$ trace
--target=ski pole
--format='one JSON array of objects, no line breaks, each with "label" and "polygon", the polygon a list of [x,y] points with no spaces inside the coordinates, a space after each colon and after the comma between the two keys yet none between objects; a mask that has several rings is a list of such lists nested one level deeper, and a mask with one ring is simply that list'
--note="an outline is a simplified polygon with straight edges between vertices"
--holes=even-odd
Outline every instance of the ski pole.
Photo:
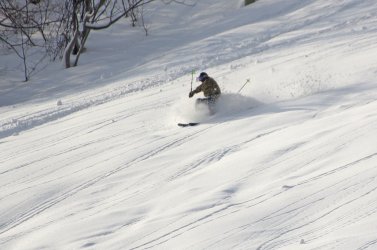
[{"label": "ski pole", "polygon": [[193,79],[194,77],[195,71],[193,68],[192,73],[191,86],[191,88],[190,92],[192,92]]},{"label": "ski pole", "polygon": [[240,93],[243,88],[245,87],[248,82],[250,82],[250,79],[247,79],[247,81],[245,83],[240,89],[237,93]]}]

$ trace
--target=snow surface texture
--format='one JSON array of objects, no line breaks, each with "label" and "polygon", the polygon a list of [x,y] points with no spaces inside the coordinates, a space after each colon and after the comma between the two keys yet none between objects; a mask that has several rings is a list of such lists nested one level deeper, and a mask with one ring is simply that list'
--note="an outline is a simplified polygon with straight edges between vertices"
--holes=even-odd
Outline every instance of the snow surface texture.
[{"label": "snow surface texture", "polygon": [[[19,83],[15,74],[18,63],[6,54],[0,58],[0,249],[309,249],[377,249],[377,41],[377,6],[374,0],[289,0],[260,0],[246,7],[241,7],[242,1],[216,0],[191,1],[193,7],[157,2],[149,6],[150,36],[144,38],[142,30],[131,29],[126,21],[102,32],[93,33],[79,67],[61,71],[61,65],[51,65],[29,83]],[[192,69],[207,72],[217,80],[224,93],[219,104],[219,112],[212,116],[192,110],[196,97],[188,99]],[[177,127],[176,122],[194,121],[202,122],[200,126],[184,128]],[[237,92],[248,78],[252,81],[238,94]],[[102,48],[103,37],[108,45]]]}]

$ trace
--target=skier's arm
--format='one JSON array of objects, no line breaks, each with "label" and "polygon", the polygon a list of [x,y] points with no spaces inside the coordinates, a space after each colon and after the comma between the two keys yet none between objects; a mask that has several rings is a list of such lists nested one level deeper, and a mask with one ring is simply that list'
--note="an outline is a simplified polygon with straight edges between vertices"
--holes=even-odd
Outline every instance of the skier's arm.
[{"label": "skier's arm", "polygon": [[189,94],[190,99],[193,95],[202,91],[202,84],[200,85],[194,90],[189,93]]}]

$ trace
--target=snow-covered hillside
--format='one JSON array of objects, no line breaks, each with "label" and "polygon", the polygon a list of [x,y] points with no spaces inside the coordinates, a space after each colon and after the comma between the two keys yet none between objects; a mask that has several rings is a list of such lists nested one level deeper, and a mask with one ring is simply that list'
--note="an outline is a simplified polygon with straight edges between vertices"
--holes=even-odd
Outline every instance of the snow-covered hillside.
[{"label": "snow-covered hillside", "polygon": [[[243,8],[241,0],[189,0],[190,6],[175,4],[166,5],[158,1],[149,6],[150,36],[145,37],[141,29],[131,29],[127,21],[91,35],[78,67],[63,71],[58,63],[49,66],[29,83],[18,83],[14,68],[18,65],[10,55],[1,55],[0,63],[0,249],[284,249],[377,249],[377,5],[375,0],[262,0]],[[210,117],[205,111],[194,111],[194,98],[188,99],[193,68],[198,73],[203,70],[215,78],[223,90],[218,112]],[[180,128],[176,123],[199,120],[200,126]],[[250,83],[237,93],[248,78]],[[101,46],[104,41],[109,45],[105,48]]]}]

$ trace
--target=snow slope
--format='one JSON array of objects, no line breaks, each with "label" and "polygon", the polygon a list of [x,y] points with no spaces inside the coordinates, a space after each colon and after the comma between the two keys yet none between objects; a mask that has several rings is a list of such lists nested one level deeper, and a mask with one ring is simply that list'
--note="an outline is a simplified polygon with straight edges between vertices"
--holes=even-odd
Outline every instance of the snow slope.
[{"label": "snow slope", "polygon": [[[61,71],[60,65],[52,65],[27,84],[17,82],[13,71],[6,71],[0,82],[0,249],[377,249],[377,88],[375,84],[377,77],[377,6],[374,0],[289,0],[260,0],[246,7],[241,7],[242,1],[214,0],[192,1],[193,6],[153,4],[147,10],[154,23],[150,24],[150,37],[144,37],[141,30],[129,29],[127,21],[103,32],[93,33],[79,67]],[[194,111],[194,99],[188,99],[192,69],[205,70],[218,81],[224,93],[217,114],[210,116],[204,111]],[[202,125],[182,129],[175,125],[182,121],[200,121]],[[17,65],[7,55],[0,59],[3,70]],[[109,47],[101,47],[103,38],[108,38]],[[252,81],[238,94],[247,78]]]}]

